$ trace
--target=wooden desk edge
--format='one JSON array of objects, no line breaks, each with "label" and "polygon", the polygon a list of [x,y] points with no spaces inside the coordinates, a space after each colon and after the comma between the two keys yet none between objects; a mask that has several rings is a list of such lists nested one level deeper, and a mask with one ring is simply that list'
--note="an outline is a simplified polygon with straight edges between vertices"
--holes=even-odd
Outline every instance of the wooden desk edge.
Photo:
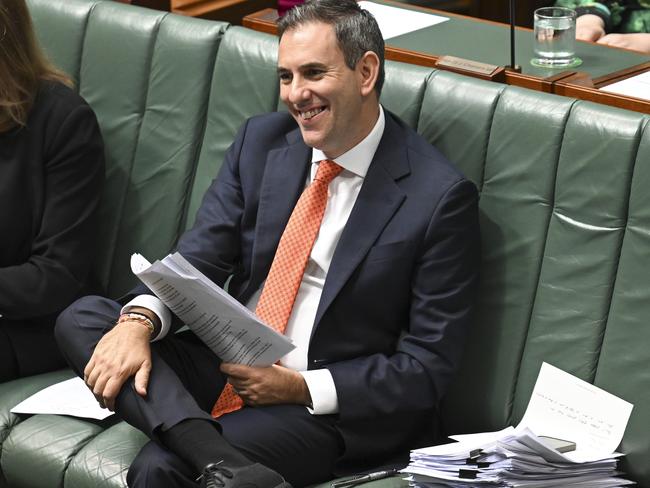
[{"label": "wooden desk edge", "polygon": [[[434,68],[440,56],[436,56],[410,50],[387,45],[385,52],[386,59],[401,62]],[[243,26],[260,32],[277,35],[277,27],[276,22],[279,17],[275,9],[267,8],[244,17],[243,22]],[[505,70],[505,83],[526,88],[552,93],[553,82],[548,80],[532,76]]]},{"label": "wooden desk edge", "polygon": [[650,61],[638,64],[625,69],[614,72],[594,79],[594,85],[599,88],[637,75],[645,72],[650,71]]},{"label": "wooden desk edge", "polygon": [[[650,114],[650,101],[600,91],[596,88],[574,84],[566,80],[575,79],[581,75],[573,71],[562,72],[547,78],[541,78],[512,71],[505,69],[504,76],[506,84],[559,95],[586,100],[639,112]],[[440,56],[436,56],[386,45],[385,59],[439,69],[444,68],[436,67],[436,63]],[[268,8],[244,17],[243,22],[244,26],[254,30],[270,34],[277,35],[277,23],[278,15],[275,9]],[[597,88],[646,71],[650,70],[650,61],[594,79],[593,83]]]},{"label": "wooden desk edge", "polygon": [[277,35],[277,25],[276,23],[279,16],[276,9],[271,8],[267,8],[248,15],[243,18],[242,23],[243,26],[260,32],[264,32],[273,35]]}]

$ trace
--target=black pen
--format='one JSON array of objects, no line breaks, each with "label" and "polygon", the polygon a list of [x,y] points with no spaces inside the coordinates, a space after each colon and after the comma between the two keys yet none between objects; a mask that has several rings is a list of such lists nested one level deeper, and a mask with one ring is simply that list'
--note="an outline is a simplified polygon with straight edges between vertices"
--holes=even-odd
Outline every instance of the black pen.
[{"label": "black pen", "polygon": [[398,473],[400,469],[392,469],[370,473],[363,475],[356,476],[350,479],[332,483],[331,488],[348,488],[356,485],[362,483],[383,479],[391,476]]}]

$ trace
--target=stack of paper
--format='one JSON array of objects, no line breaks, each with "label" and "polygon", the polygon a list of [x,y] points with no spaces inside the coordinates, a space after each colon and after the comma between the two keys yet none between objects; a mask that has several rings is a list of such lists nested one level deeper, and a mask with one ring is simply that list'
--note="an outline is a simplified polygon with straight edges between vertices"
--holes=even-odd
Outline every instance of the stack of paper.
[{"label": "stack of paper", "polygon": [[551,487],[616,487],[635,484],[623,478],[617,468],[617,460],[623,455],[614,451],[621,440],[632,409],[632,405],[560,370],[544,362],[525,415],[517,428],[509,427],[499,432],[452,436],[456,442],[412,451],[410,465],[402,471],[408,474],[412,485],[418,487],[448,486],[465,488],[486,486],[542,488]]}]

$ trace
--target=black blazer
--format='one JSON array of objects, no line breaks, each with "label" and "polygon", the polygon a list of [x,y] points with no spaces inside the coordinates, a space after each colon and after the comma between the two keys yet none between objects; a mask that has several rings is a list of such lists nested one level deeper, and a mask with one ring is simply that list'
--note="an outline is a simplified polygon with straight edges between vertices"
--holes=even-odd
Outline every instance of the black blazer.
[{"label": "black blazer", "polygon": [[[309,369],[328,368],[335,382],[340,408],[337,424],[345,443],[343,462],[371,458],[435,442],[433,429],[437,407],[459,361],[475,297],[479,256],[479,240],[476,189],[438,151],[387,111],[384,134],[331,262],[318,309],[308,355]],[[221,285],[232,275],[228,290],[241,302],[246,302],[266,278],[281,235],[305,184],[311,154],[290,114],[275,113],[250,119],[239,132],[226,157],[219,174],[205,195],[195,226],[180,239],[178,250],[212,280]]]},{"label": "black blazer", "polygon": [[43,82],[25,127],[15,129],[0,134],[0,313],[4,318],[19,321],[55,315],[87,291],[87,282],[93,255],[98,222],[95,218],[95,212],[99,204],[104,178],[104,164],[103,143],[95,116],[89,106],[70,89],[58,83]]}]

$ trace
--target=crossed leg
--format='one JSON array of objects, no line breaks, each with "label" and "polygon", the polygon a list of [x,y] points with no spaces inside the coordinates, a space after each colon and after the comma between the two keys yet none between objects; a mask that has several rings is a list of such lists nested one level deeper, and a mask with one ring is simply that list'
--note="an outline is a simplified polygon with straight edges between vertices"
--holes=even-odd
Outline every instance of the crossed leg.
[{"label": "crossed leg", "polygon": [[[165,448],[161,434],[184,420],[193,419],[205,420],[205,429],[216,428],[221,431],[224,439],[252,461],[261,463],[282,474],[295,488],[331,479],[334,464],[342,451],[342,440],[334,425],[334,416],[312,416],[303,406],[285,405],[245,408],[222,417],[217,422],[208,414],[223,387],[225,380],[219,369],[220,360],[192,332],[186,331],[152,343],[152,367],[146,399],[137,394],[131,380],[125,384],[116,400],[116,411],[120,417],[149,436],[152,440],[139,454],[132,465],[128,477],[129,487],[160,486],[196,486],[195,479],[199,474],[177,454]],[[83,378],[83,371],[97,343],[112,327],[120,311],[119,303],[100,297],[86,297],[76,302],[62,314],[57,322],[56,336],[64,355],[77,374]]]}]

